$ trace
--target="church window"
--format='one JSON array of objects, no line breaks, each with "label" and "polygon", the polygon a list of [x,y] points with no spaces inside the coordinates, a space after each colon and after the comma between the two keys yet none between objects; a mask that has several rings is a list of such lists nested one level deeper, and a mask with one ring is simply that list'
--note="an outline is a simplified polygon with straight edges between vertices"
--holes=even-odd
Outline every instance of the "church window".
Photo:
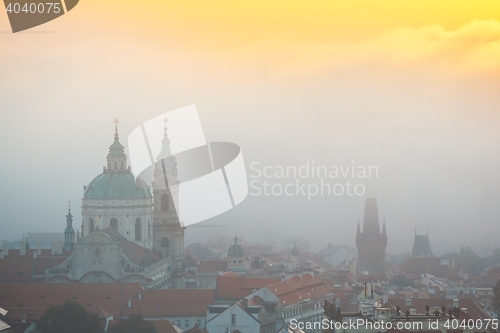
[{"label": "church window", "polygon": [[140,241],[142,239],[141,230],[142,232],[142,227],[141,218],[139,217],[137,217],[135,221],[135,239],[136,241]]},{"label": "church window", "polygon": [[169,241],[167,237],[163,237],[161,241],[161,247],[169,247]]},{"label": "church window", "polygon": [[237,315],[233,314],[231,316],[231,325],[234,325],[232,326],[236,325],[236,316]]},{"label": "church window", "polygon": [[118,232],[118,220],[115,218],[111,218],[110,223],[111,228],[115,231]]},{"label": "church window", "polygon": [[242,260],[238,260],[238,263],[241,264],[242,262]]},{"label": "church window", "polygon": [[235,260],[233,260],[233,264],[236,264],[238,262]]},{"label": "church window", "polygon": [[94,231],[94,219],[92,218],[90,218],[88,219],[89,223],[89,233],[95,232]]},{"label": "church window", "polygon": [[161,211],[169,211],[169,196],[167,194],[163,194],[162,196],[161,194]]},{"label": "church window", "polygon": [[114,169],[117,170],[117,162],[114,162]]},{"label": "church window", "polygon": [[119,168],[123,170],[123,162],[121,162],[121,168]]}]

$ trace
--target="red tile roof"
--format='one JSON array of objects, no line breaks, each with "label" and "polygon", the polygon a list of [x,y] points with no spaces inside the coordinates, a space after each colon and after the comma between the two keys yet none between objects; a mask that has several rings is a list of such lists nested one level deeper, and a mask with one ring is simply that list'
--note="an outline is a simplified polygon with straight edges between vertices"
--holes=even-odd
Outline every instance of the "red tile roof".
[{"label": "red tile roof", "polygon": [[248,278],[239,275],[233,272],[229,272],[217,277],[217,286],[216,293],[217,299],[226,299],[235,300],[243,298],[249,295],[253,292],[267,285],[275,283],[280,281],[279,279],[265,278]]},{"label": "red tile roof", "polygon": [[[448,309],[453,308],[453,299],[439,298],[435,298],[425,299],[417,298],[411,299],[411,306],[406,306],[406,300],[404,299],[393,298],[388,300],[388,302],[383,306],[395,309],[398,304],[402,312],[409,308],[416,309],[418,314],[424,314],[426,305],[429,305],[429,307],[440,307],[443,305]],[[491,317],[482,310],[473,300],[469,299],[459,299],[459,308],[467,308],[467,315],[474,319],[490,319]]]},{"label": "red tile roof", "polygon": [[27,250],[25,256],[21,256],[18,250],[10,250],[7,256],[0,260],[0,283],[10,283],[17,282],[15,283],[36,282],[40,282],[40,279],[32,278],[33,275],[44,275],[46,268],[50,268],[58,265],[64,261],[72,252],[63,252],[63,255],[51,255],[51,250],[45,249],[41,251],[41,255],[34,257],[34,253],[37,249]]},{"label": "red tile roof", "polygon": [[[68,299],[83,305],[87,308],[100,307],[113,315],[114,319],[119,319],[123,315],[139,314],[144,317],[185,316],[205,316],[208,305],[214,304],[215,296],[214,290],[204,289],[162,290],[146,290],[138,283],[81,284],[77,283],[60,284],[39,283],[30,284],[0,284],[0,302],[8,310],[18,308],[42,308],[64,303]],[[129,298],[131,302],[131,308],[127,307]]]},{"label": "red tile roof", "polygon": [[323,281],[308,274],[304,274],[302,277],[296,276],[284,281],[272,284],[266,286],[266,288],[276,295],[279,298],[283,305],[287,306],[311,298],[320,298],[329,296],[333,297],[333,295],[329,289],[325,285]]},{"label": "red tile roof", "polygon": [[142,247],[133,242],[129,241],[123,236],[110,227],[100,230],[109,235],[113,239],[120,242],[120,246],[125,256],[131,261],[135,264],[146,267],[162,259],[160,254],[155,251],[150,250]]},{"label": "red tile roof", "polygon": [[132,307],[123,309],[123,315],[140,313],[144,318],[149,317],[178,316],[206,316],[207,306],[215,304],[215,291],[212,289],[183,289],[179,290],[146,290],[142,291],[142,300],[134,299],[132,302]]},{"label": "red tile roof", "polygon": [[156,329],[158,333],[175,333],[177,332],[171,322],[167,320],[153,320],[151,322]]}]

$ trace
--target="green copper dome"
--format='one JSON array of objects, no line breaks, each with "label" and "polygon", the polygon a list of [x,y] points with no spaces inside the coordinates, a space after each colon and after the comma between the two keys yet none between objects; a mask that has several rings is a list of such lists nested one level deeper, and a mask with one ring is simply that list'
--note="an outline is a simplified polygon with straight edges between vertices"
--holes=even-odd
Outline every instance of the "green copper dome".
[{"label": "green copper dome", "polygon": [[228,251],[228,257],[243,257],[244,255],[244,251],[241,245],[239,245],[237,241],[237,237],[234,237],[234,242],[231,246]]},{"label": "green copper dome", "polygon": [[152,197],[151,193],[147,185],[139,178],[135,179],[132,173],[128,172],[104,172],[92,180],[89,185],[85,188],[83,198],[88,199],[143,199]]}]

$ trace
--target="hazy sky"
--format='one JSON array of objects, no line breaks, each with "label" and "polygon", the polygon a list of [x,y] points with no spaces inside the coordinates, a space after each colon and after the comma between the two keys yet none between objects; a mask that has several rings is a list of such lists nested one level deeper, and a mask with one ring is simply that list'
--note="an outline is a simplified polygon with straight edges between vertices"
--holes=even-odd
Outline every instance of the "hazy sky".
[{"label": "hazy sky", "polygon": [[[460,245],[470,245],[481,255],[499,247],[500,221],[500,130],[500,2],[496,1],[362,1],[156,1],[111,1],[81,0],[75,9],[57,20],[23,33],[10,34],[6,12],[0,11],[0,146],[1,160],[0,191],[0,239],[19,239],[23,232],[64,231],[67,200],[72,200],[74,227],[82,224],[80,207],[83,189],[102,169],[113,134],[115,117],[119,118],[122,144],[132,129],[158,114],[196,103],[208,140],[239,143],[246,163],[259,162],[263,165],[303,165],[307,160],[323,165],[377,165],[380,178],[366,183],[369,195],[377,195],[380,215],[387,221],[389,254],[410,251],[415,227],[420,234],[428,228],[435,255],[458,250]],[[235,209],[204,223],[227,226],[219,229],[187,229],[186,244],[212,232],[243,235],[248,241],[274,242],[281,247],[286,236],[305,236],[316,250],[327,243],[355,245],[356,220],[363,212],[363,197],[249,197]]]}]

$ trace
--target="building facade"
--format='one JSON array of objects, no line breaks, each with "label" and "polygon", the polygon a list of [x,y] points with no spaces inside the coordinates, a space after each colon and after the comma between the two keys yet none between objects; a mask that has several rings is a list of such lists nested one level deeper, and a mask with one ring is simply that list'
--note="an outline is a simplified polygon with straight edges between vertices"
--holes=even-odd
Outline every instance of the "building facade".
[{"label": "building facade", "polygon": [[102,173],[93,179],[84,189],[82,200],[82,220],[81,235],[78,236],[75,244],[71,213],[68,213],[65,234],[65,249],[74,251],[66,261],[48,272],[46,277],[55,282],[65,280],[81,282],[94,282],[135,281],[147,288],[160,289],[184,289],[184,230],[179,219],[178,199],[179,184],[175,157],[171,153],[165,120],[164,136],[161,151],[154,166],[154,178],[151,189],[140,177],[135,177],[127,163],[125,148],[120,142],[117,125],[115,129],[114,140],[110,147],[105,166]]}]

